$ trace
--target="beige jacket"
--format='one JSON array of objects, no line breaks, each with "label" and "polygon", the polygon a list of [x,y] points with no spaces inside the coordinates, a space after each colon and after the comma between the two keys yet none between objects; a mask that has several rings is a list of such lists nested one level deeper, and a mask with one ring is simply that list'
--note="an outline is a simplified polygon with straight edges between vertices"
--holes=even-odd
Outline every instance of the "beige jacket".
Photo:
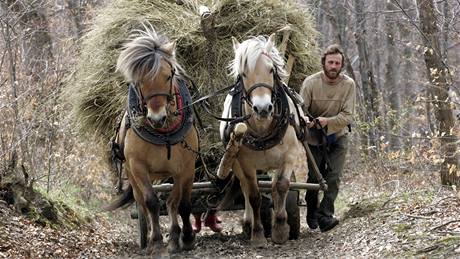
[{"label": "beige jacket", "polygon": [[354,81],[348,76],[341,74],[342,80],[335,85],[331,85],[325,82],[322,78],[322,71],[305,78],[300,91],[300,95],[304,98],[303,109],[306,114],[314,118],[319,117],[325,117],[329,118],[327,129],[327,135],[334,134],[335,133],[338,137],[348,133],[347,125],[352,123],[355,110],[356,96],[356,87]]}]

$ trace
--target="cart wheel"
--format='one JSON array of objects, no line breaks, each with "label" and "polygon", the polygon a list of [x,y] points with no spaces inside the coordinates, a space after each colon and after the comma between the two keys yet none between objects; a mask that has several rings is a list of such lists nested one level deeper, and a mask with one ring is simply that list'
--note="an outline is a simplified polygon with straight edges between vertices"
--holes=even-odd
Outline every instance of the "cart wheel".
[{"label": "cart wheel", "polygon": [[262,195],[262,201],[260,213],[262,223],[264,230],[264,236],[267,238],[271,236],[272,225],[272,221],[273,213],[271,196],[266,196]]},{"label": "cart wheel", "polygon": [[291,240],[298,239],[300,234],[300,210],[298,205],[299,193],[298,191],[289,191],[286,200],[286,209],[288,216],[287,222],[290,227],[289,238]]},{"label": "cart wheel", "polygon": [[139,243],[141,250],[147,247],[147,235],[148,234],[147,221],[145,216],[142,211],[139,207],[137,203],[136,204],[136,205],[138,213],[138,223],[140,239],[139,238]]}]

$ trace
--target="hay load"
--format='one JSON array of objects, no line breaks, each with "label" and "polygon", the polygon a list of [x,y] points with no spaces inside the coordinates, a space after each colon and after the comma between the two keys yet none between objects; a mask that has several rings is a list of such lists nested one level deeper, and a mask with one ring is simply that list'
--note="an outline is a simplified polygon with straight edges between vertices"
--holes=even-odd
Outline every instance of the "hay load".
[{"label": "hay load", "polygon": [[[97,141],[105,145],[115,131],[117,117],[124,111],[127,94],[127,85],[120,74],[115,72],[116,60],[122,45],[132,30],[142,28],[142,22],[149,21],[158,32],[177,42],[177,56],[180,63],[195,82],[202,96],[232,83],[233,79],[229,76],[227,67],[233,56],[231,35],[242,41],[250,36],[261,35],[269,35],[289,25],[291,30],[286,52],[294,56],[295,60],[289,83],[291,87],[298,89],[306,76],[318,69],[318,56],[315,44],[316,33],[310,16],[306,10],[298,6],[292,1],[254,0],[205,0],[201,1],[185,0],[183,5],[179,5],[173,0],[156,1],[150,0],[116,0],[99,11],[90,30],[83,39],[81,52],[73,81],[65,90],[65,94],[72,103],[73,109],[73,117],[80,132],[90,134]],[[217,137],[218,121],[201,112],[201,117],[208,129],[202,136],[201,147],[205,152],[217,146],[221,147]],[[198,10],[200,5],[208,6],[214,17],[213,27],[209,30],[203,31],[201,24],[201,17]],[[223,101],[223,99],[211,100],[215,115],[220,114]],[[278,43],[282,42],[283,32],[278,32]]]}]

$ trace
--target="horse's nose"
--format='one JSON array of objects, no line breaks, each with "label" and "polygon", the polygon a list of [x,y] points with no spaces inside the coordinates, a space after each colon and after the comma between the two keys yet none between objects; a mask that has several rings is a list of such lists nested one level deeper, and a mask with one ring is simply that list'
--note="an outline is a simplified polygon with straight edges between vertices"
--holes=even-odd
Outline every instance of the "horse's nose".
[{"label": "horse's nose", "polygon": [[273,110],[273,105],[270,103],[266,104],[254,104],[253,107],[254,112],[258,114],[260,116],[264,118],[268,117],[272,112]]},{"label": "horse's nose", "polygon": [[164,115],[157,115],[155,116],[147,116],[148,118],[152,123],[155,128],[160,128],[164,126],[167,117]]},{"label": "horse's nose", "polygon": [[158,121],[157,124],[161,125],[165,125],[164,124],[166,120],[166,116],[162,116]]}]

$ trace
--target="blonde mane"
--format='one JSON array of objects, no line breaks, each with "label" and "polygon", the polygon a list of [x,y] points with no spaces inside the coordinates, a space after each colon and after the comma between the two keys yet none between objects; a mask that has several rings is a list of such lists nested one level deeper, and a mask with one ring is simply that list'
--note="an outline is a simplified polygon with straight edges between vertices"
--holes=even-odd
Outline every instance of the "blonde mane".
[{"label": "blonde mane", "polygon": [[267,53],[267,38],[263,36],[256,36],[258,37],[253,37],[240,43],[238,49],[235,50],[235,58],[231,61],[229,66],[230,70],[230,74],[235,78],[242,73],[247,69],[250,74],[253,70],[254,71],[257,60],[261,54],[265,53],[269,56],[273,63],[279,76],[283,79],[286,77],[286,73],[284,69],[284,61],[276,47],[273,46]]},{"label": "blonde mane", "polygon": [[170,54],[163,50],[161,47],[169,43],[168,39],[163,36],[159,36],[151,24],[143,24],[145,30],[137,30],[129,37],[129,41],[124,45],[117,61],[117,71],[122,72],[127,82],[137,82],[141,81],[145,78],[155,78],[161,67],[160,62],[162,59],[169,63],[176,72],[176,74],[184,76],[185,74],[183,68],[176,62],[175,53]]}]

